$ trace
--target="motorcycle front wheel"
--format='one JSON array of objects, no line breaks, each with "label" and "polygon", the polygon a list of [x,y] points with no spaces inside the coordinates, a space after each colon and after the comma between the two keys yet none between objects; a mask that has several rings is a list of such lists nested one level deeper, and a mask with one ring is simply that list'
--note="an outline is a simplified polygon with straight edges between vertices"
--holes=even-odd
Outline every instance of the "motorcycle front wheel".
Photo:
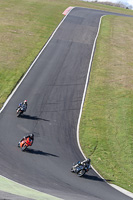
[{"label": "motorcycle front wheel", "polygon": [[81,177],[87,172],[83,169],[79,171],[78,170],[77,174],[80,178]]},{"label": "motorcycle front wheel", "polygon": [[27,147],[25,143],[24,145],[23,145],[21,150],[24,151],[28,148]]},{"label": "motorcycle front wheel", "polygon": [[23,113],[20,111],[21,110],[17,111],[17,117],[21,117],[19,116]]}]

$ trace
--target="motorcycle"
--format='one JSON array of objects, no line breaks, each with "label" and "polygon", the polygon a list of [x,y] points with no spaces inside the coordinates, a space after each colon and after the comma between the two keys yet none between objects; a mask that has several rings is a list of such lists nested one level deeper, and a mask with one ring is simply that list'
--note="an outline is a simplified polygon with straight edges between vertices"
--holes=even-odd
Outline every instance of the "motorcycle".
[{"label": "motorcycle", "polygon": [[24,139],[18,143],[18,147],[20,147],[22,151],[24,151],[29,147],[27,146],[31,146],[33,144],[26,138]]},{"label": "motorcycle", "polygon": [[16,111],[17,117],[20,117],[21,114],[23,114],[24,110],[22,107],[18,107],[20,108],[17,108],[17,113]]},{"label": "motorcycle", "polygon": [[76,173],[77,173],[78,176],[81,177],[87,172],[88,172],[90,168],[90,163],[89,165],[85,165],[81,164],[80,165],[76,164],[76,166],[74,163],[71,169],[71,172]]}]

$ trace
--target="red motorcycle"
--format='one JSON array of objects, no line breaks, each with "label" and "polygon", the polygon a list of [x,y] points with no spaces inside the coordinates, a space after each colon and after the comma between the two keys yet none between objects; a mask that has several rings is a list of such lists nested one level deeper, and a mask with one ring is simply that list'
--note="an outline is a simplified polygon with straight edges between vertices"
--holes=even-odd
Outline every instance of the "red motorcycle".
[{"label": "red motorcycle", "polygon": [[24,151],[29,147],[27,146],[31,146],[33,142],[29,137],[28,138],[24,138],[23,140],[18,143],[18,147],[20,147],[22,151]]}]

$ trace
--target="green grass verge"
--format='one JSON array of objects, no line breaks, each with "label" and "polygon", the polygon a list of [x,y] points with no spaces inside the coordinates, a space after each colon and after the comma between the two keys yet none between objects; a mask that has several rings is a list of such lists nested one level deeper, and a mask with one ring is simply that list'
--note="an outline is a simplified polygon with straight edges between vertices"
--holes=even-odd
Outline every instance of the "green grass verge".
[{"label": "green grass verge", "polygon": [[95,55],[93,61],[89,85],[81,119],[80,128],[80,140],[83,151],[87,156],[92,158],[92,164],[97,171],[106,179],[111,181],[111,183],[116,184],[132,192],[133,192],[133,125],[133,108],[132,104],[133,100],[133,59],[132,55],[133,49],[133,30],[130,28],[133,27],[133,18],[128,18],[112,16],[107,16],[103,18],[99,35],[97,42]]},{"label": "green grass verge", "polygon": [[25,186],[17,183],[17,182],[12,181],[2,176],[0,176],[0,190],[6,192],[11,193],[9,194],[17,195],[31,199],[42,200],[61,200],[61,198],[53,197],[55,196],[49,195],[47,194],[31,188]]},{"label": "green grass verge", "polygon": [[[103,20],[98,42],[97,43],[97,48],[93,64],[90,83],[84,109],[86,113],[86,116],[83,112],[80,131],[80,136],[82,147],[87,156],[91,156],[93,165],[106,179],[110,179],[114,183],[119,185],[133,192],[131,189],[133,181],[132,167],[133,163],[132,157],[133,153],[133,143],[132,127],[133,111],[131,106],[133,97],[132,88],[132,78],[131,80],[133,62],[132,57],[133,35],[131,27],[133,28],[132,19],[115,17],[107,17]],[[60,22],[63,17],[62,12],[69,6],[76,6],[85,7],[114,12],[133,15],[133,11],[94,3],[88,3],[77,0],[8,0],[1,0],[0,7],[0,39],[1,43],[0,54],[0,107],[1,107],[14,87],[30,65],[52,33]]]},{"label": "green grass verge", "polygon": [[110,6],[105,6],[100,4],[83,2],[79,0],[42,0],[6,0],[1,0],[0,7],[0,39],[1,43],[0,54],[0,107],[1,107],[18,81],[26,71],[45,43],[48,39],[51,34],[55,29],[63,17],[62,12],[69,6],[79,6],[92,8],[104,10],[121,13],[129,14],[133,15],[133,11],[124,9],[117,8]]}]

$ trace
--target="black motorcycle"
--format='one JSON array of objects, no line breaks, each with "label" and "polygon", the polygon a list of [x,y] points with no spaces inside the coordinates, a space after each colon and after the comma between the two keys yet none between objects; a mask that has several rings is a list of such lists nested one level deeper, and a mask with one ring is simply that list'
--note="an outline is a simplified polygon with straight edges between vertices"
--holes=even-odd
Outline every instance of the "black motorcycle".
[{"label": "black motorcycle", "polygon": [[73,164],[72,169],[71,167],[71,172],[76,173],[77,173],[78,176],[81,177],[87,172],[88,172],[91,167],[90,164],[85,165],[83,164]]}]

